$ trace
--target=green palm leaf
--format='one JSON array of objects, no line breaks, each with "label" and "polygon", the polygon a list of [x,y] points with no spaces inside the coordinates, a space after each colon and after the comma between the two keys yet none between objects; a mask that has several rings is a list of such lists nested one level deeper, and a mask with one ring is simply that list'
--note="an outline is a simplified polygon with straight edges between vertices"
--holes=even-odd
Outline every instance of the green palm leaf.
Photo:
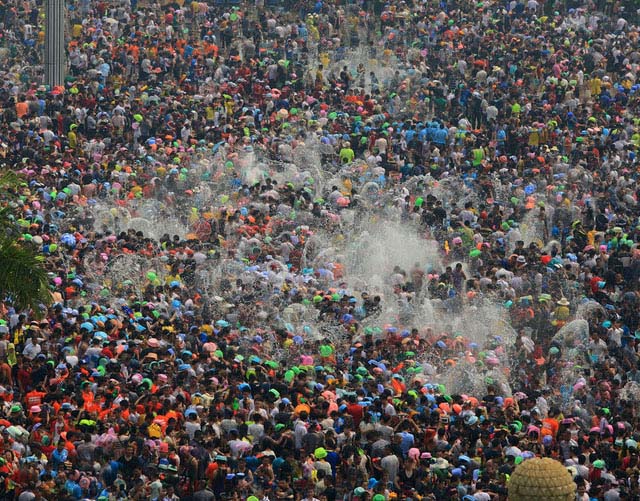
[{"label": "green palm leaf", "polygon": [[20,310],[31,308],[36,315],[41,315],[39,304],[49,305],[52,299],[48,287],[48,279],[44,263],[44,259],[28,246],[6,237],[0,237],[0,300],[6,300]]}]

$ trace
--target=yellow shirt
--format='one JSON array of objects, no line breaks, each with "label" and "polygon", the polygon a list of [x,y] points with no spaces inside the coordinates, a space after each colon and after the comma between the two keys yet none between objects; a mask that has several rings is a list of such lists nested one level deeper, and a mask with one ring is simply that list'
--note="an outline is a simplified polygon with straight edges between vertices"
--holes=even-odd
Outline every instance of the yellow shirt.
[{"label": "yellow shirt", "polygon": [[181,278],[179,274],[174,275],[176,276],[171,275],[167,275],[165,278],[165,284],[168,284],[172,282],[172,281],[176,281],[181,282]]},{"label": "yellow shirt", "polygon": [[311,25],[313,26],[309,26],[308,29],[309,36],[312,40],[316,41],[320,39],[319,31],[316,26]]},{"label": "yellow shirt", "polygon": [[77,146],[77,136],[75,132],[74,131],[70,131],[68,134],[68,139],[70,148],[75,149]]},{"label": "yellow shirt", "polygon": [[564,306],[558,306],[555,310],[554,315],[555,319],[563,321],[568,319],[570,315],[570,311],[568,307]]}]

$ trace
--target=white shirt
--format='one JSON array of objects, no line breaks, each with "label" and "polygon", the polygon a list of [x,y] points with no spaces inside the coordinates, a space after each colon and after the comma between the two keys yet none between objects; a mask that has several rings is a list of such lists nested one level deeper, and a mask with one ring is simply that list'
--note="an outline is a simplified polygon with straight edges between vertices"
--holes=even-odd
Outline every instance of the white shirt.
[{"label": "white shirt", "polygon": [[302,441],[303,437],[307,434],[307,429],[305,424],[302,420],[297,420],[295,424],[294,432],[295,442],[296,449],[300,449],[302,446]]},{"label": "white shirt", "polygon": [[249,435],[251,435],[253,443],[258,443],[264,434],[264,426],[261,424],[257,424],[255,423],[248,426],[248,431]]},{"label": "white shirt", "polygon": [[190,439],[193,440],[196,431],[201,430],[201,426],[199,422],[189,421],[188,420],[185,424],[185,430],[186,430],[188,434]]},{"label": "white shirt", "polygon": [[547,402],[545,398],[541,396],[539,397],[538,397],[536,401],[536,405],[540,411],[540,415],[541,414],[543,418],[546,418],[548,413],[549,407]]},{"label": "white shirt", "polygon": [[28,341],[23,351],[23,355],[30,360],[34,360],[36,357],[42,350],[39,344],[32,344],[31,341]]},{"label": "white shirt", "polygon": [[397,413],[395,408],[392,403],[391,404],[390,402],[386,404],[385,409],[385,414],[389,416],[395,416]]},{"label": "white shirt", "polygon": [[380,465],[388,474],[388,479],[395,479],[398,473],[399,469],[399,461],[397,456],[390,454],[382,458]]}]

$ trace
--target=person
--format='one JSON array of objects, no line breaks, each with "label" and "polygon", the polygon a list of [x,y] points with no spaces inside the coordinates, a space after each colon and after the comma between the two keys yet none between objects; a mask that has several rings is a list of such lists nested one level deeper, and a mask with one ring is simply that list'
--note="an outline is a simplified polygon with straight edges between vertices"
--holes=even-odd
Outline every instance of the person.
[{"label": "person", "polygon": [[206,486],[201,489],[193,493],[193,499],[196,501],[214,501],[216,498],[215,494]]},{"label": "person", "polygon": [[131,481],[134,477],[134,475],[140,464],[139,459],[134,453],[134,448],[132,445],[128,445],[124,450],[122,455],[118,461],[119,465],[118,471],[121,472],[122,476],[125,481]]},{"label": "person", "polygon": [[390,446],[387,446],[384,451],[382,459],[380,461],[380,466],[388,478],[390,483],[393,484],[398,475],[400,464],[398,457],[392,451]]},{"label": "person", "polygon": [[65,443],[64,440],[58,440],[56,449],[51,453],[51,461],[52,469],[56,470],[60,470],[62,468],[68,457],[68,451],[65,447]]},{"label": "person", "polygon": [[307,491],[305,497],[302,498],[302,501],[320,501],[319,499],[315,497],[313,489],[311,489]]},{"label": "person", "polygon": [[149,478],[145,487],[147,490],[149,498],[153,500],[158,500],[162,499],[161,496],[163,488],[162,483],[158,477],[154,472],[149,473]]}]

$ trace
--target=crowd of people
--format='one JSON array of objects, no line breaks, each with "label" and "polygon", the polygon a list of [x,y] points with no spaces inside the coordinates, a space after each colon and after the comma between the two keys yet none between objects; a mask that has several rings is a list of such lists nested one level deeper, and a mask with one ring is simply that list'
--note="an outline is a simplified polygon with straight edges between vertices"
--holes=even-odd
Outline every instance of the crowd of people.
[{"label": "crowd of people", "polygon": [[[19,311],[7,296],[0,312],[0,498],[20,500],[338,500],[507,500],[510,474],[532,457],[552,457],[564,464],[575,480],[577,501],[640,499],[639,341],[640,213],[637,184],[640,129],[638,14],[635,1],[401,1],[109,2],[67,1],[67,75],[62,86],[43,84],[44,19],[42,1],[0,0],[0,164],[22,176],[3,201],[24,243],[42,255],[49,273],[51,302],[34,311]],[[364,267],[376,238],[393,227],[404,240],[377,242],[388,251],[378,270]],[[455,317],[471,318],[465,330],[455,330]],[[407,265],[410,243],[418,240],[420,250]],[[488,335],[476,322],[503,325]]]}]

